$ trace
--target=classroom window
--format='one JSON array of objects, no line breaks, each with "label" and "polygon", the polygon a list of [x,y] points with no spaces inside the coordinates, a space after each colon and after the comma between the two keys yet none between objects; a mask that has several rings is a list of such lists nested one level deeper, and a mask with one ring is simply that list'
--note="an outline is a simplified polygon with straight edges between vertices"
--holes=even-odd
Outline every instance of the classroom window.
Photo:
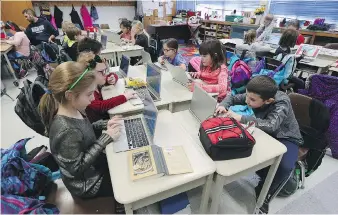
[{"label": "classroom window", "polygon": [[271,0],[270,7],[270,12],[278,17],[283,17],[302,20],[310,20],[312,21],[317,18],[325,18],[327,23],[338,23],[338,0],[296,0]]}]

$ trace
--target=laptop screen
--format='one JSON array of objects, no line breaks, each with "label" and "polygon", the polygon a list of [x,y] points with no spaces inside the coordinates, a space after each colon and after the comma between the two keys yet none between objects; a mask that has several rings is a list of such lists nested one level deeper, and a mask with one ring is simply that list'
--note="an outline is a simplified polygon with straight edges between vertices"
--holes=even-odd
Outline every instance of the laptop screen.
[{"label": "laptop screen", "polygon": [[148,63],[147,66],[147,76],[146,80],[148,85],[159,95],[160,95],[161,85],[161,74],[160,69],[159,69],[152,64]]},{"label": "laptop screen", "polygon": [[214,98],[209,95],[206,91],[199,87],[200,86],[195,85],[192,100],[190,106],[190,111],[200,120],[198,121],[203,121],[207,119],[209,117],[213,115],[217,102]]},{"label": "laptop screen", "polygon": [[270,35],[265,41],[265,43],[276,45],[278,45],[281,37],[281,34],[279,33],[274,33]]},{"label": "laptop screen", "polygon": [[144,110],[143,112],[146,122],[148,128],[151,136],[151,138],[153,138],[155,133],[155,129],[157,117],[158,111],[148,91],[146,91],[145,100],[143,101],[144,105]]},{"label": "laptop screen", "polygon": [[120,65],[120,71],[124,73],[125,76],[127,76],[129,68],[130,61],[129,57],[128,57],[124,55],[122,55],[122,57]]},{"label": "laptop screen", "polygon": [[107,43],[107,36],[105,35],[101,35],[101,43],[103,47],[103,49],[106,49]]}]

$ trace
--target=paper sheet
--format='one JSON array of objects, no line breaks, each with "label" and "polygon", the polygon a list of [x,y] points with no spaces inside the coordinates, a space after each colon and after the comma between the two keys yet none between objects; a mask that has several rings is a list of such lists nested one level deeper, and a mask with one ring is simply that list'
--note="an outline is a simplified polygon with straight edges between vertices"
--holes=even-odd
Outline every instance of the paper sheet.
[{"label": "paper sheet", "polygon": [[168,2],[164,5],[166,6],[166,15],[171,15],[172,13],[172,2]]}]

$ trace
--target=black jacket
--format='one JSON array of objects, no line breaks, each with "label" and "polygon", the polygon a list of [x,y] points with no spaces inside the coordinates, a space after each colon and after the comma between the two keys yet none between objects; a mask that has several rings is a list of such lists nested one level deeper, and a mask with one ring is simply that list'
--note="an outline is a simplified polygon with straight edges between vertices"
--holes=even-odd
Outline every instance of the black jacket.
[{"label": "black jacket", "polygon": [[54,7],[54,15],[55,21],[57,28],[61,28],[62,27],[63,17],[63,13],[55,4]]},{"label": "black jacket", "polygon": [[25,31],[25,33],[29,39],[32,45],[38,45],[42,43],[43,42],[48,42],[48,40],[51,35],[58,36],[59,34],[58,30],[55,29],[49,21],[41,18],[39,18],[37,22],[29,24]]}]

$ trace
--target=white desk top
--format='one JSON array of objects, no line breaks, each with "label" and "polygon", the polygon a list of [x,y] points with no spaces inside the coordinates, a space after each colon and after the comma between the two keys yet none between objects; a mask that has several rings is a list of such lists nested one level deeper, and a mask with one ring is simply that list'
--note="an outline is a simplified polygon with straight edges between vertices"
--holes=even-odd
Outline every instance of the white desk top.
[{"label": "white desk top", "polygon": [[303,64],[316,67],[320,68],[324,68],[329,67],[332,63],[336,62],[333,60],[329,60],[316,58],[315,60],[308,62],[304,62],[300,61],[299,64]]},{"label": "white desk top", "polygon": [[[236,159],[224,161],[216,161],[216,168],[217,173],[223,176],[230,176],[251,168],[255,166],[271,159],[286,152],[286,147],[278,141],[256,127],[253,135],[256,141],[256,143],[253,149],[251,156],[246,158]],[[176,122],[181,124],[187,132],[193,139],[201,144],[199,140],[198,134],[200,125],[199,121],[191,114],[189,110],[178,112],[173,114]],[[199,146],[202,147],[202,145]]]},{"label": "white desk top", "polygon": [[[104,99],[109,99],[109,98],[123,94],[125,90],[125,83],[124,79],[119,79],[115,86],[111,85],[111,86],[104,87],[102,90],[102,95]],[[141,111],[141,110],[145,109],[143,104],[139,105],[132,105],[128,100],[127,102],[111,109],[108,112],[108,114],[113,115],[123,114]],[[143,79],[145,82],[146,78],[146,68],[143,64],[138,66],[130,66],[129,68],[128,77],[139,78]],[[173,96],[161,85],[161,100],[156,102],[155,103],[156,106],[161,106],[170,104],[173,100]],[[109,70],[113,72],[114,72],[118,71],[119,67],[113,67]],[[163,79],[165,79],[164,75],[163,74],[161,83],[163,83]]]},{"label": "white desk top", "polygon": [[144,48],[138,45],[122,45],[120,46],[110,42],[107,42],[107,47],[101,51],[101,54],[105,54],[109,53],[118,52],[135,51],[140,51]]},{"label": "white desk top", "polygon": [[128,204],[168,190],[204,177],[211,174],[216,170],[215,163],[207,156],[193,139],[183,130],[181,126],[177,126],[177,123],[174,118],[172,113],[168,111],[159,111],[154,140],[155,144],[161,146],[167,146],[182,145],[193,168],[193,173],[170,176],[165,176],[158,178],[151,178],[133,182],[130,178],[127,157],[127,152],[114,153],[113,146],[113,142],[106,147],[106,152],[115,199],[122,204]]}]

